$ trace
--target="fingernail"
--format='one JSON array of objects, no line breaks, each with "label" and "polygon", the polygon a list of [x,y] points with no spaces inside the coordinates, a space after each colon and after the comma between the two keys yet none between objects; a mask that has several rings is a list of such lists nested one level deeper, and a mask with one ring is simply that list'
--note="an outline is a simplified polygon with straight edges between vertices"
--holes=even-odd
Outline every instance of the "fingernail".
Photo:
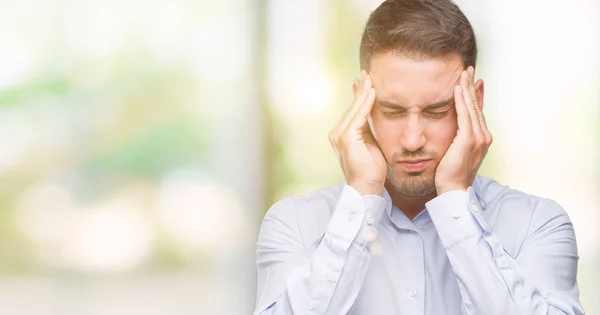
[{"label": "fingernail", "polygon": [[471,78],[474,78],[474,68],[475,67],[471,66],[469,68],[469,74]]},{"label": "fingernail", "polygon": [[365,78],[365,71],[363,70],[361,70],[361,79],[364,80]]},{"label": "fingernail", "polygon": [[463,71],[461,75],[462,79],[467,80],[467,72],[465,71]]},{"label": "fingernail", "polygon": [[369,75],[366,75],[365,81],[365,85],[369,84],[371,81],[369,80],[371,80]]}]

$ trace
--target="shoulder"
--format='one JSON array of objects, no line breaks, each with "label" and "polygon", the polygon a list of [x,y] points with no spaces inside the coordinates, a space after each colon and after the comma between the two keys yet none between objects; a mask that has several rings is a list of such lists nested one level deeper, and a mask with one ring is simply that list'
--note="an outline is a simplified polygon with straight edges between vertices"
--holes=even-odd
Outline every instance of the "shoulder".
[{"label": "shoulder", "polygon": [[476,192],[483,209],[482,214],[488,223],[497,234],[499,238],[505,240],[504,244],[511,243],[514,245],[512,252],[517,251],[522,243],[529,238],[535,237],[538,232],[572,224],[564,208],[552,199],[546,198],[525,193],[519,190],[510,188],[495,181],[484,177],[478,176],[476,180]]},{"label": "shoulder", "polygon": [[485,211],[490,218],[501,215],[508,215],[523,218],[536,218],[560,215],[566,215],[565,210],[557,203],[551,199],[534,195],[528,194],[524,192],[501,184],[494,180],[479,176],[476,178],[476,193]]},{"label": "shoulder", "polygon": [[343,182],[336,185],[323,188],[307,194],[287,197],[280,200],[273,204],[268,210],[263,219],[263,223],[261,229],[269,228],[269,223],[274,223],[290,231],[293,231],[302,241],[305,245],[320,237],[324,232],[336,206],[338,200],[346,183]]}]

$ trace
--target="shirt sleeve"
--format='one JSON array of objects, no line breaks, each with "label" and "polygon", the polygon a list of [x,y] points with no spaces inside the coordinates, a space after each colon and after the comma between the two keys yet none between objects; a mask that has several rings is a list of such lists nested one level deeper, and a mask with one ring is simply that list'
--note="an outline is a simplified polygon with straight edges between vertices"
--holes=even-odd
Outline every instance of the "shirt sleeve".
[{"label": "shirt sleeve", "polygon": [[380,220],[385,208],[385,200],[380,196],[362,196],[351,186],[345,185],[332,216],[322,237],[306,249],[303,243],[297,217],[298,210],[294,199],[285,199],[273,205],[263,220],[257,244],[257,261],[258,285],[255,315],[262,314],[346,314],[356,299],[370,261],[369,244],[365,235],[365,231]]},{"label": "shirt sleeve", "polygon": [[463,300],[463,310],[465,314],[520,314],[525,315],[560,314],[579,315],[584,313],[579,302],[579,294],[576,280],[578,255],[573,227],[565,211],[556,202],[542,198],[537,204],[527,237],[517,257],[513,258],[506,252],[493,230],[491,230],[480,213],[480,204],[471,186],[467,191],[450,191],[435,198],[426,204],[427,208],[456,275]]}]

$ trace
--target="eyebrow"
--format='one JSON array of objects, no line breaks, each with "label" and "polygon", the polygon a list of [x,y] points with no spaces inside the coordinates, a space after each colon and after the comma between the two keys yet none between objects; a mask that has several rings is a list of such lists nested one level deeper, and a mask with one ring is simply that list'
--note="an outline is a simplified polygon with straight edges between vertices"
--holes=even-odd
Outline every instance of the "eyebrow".
[{"label": "eyebrow", "polygon": [[[454,97],[449,98],[449,99],[432,103],[427,105],[425,109],[428,110],[432,110],[440,108],[445,106],[451,103],[454,99]],[[378,99],[377,103],[384,107],[391,108],[402,109],[406,109],[406,107],[402,105],[387,101],[383,101]]]}]

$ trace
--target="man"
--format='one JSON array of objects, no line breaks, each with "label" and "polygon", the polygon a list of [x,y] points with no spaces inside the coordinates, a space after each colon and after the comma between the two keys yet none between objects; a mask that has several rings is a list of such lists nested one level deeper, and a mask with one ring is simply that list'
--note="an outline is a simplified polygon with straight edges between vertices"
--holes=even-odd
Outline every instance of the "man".
[{"label": "man", "polygon": [[361,80],[353,82],[354,101],[330,134],[330,142],[336,151],[346,182],[305,196],[284,199],[273,205],[264,218],[257,245],[258,290],[255,314],[353,314],[366,315],[407,314],[583,314],[576,279],[578,255],[573,227],[565,211],[554,201],[528,195],[475,175],[493,139],[482,111],[484,95],[484,81],[474,79],[477,50],[473,28],[458,7],[449,0],[387,0],[372,13],[366,25],[360,47]]}]

